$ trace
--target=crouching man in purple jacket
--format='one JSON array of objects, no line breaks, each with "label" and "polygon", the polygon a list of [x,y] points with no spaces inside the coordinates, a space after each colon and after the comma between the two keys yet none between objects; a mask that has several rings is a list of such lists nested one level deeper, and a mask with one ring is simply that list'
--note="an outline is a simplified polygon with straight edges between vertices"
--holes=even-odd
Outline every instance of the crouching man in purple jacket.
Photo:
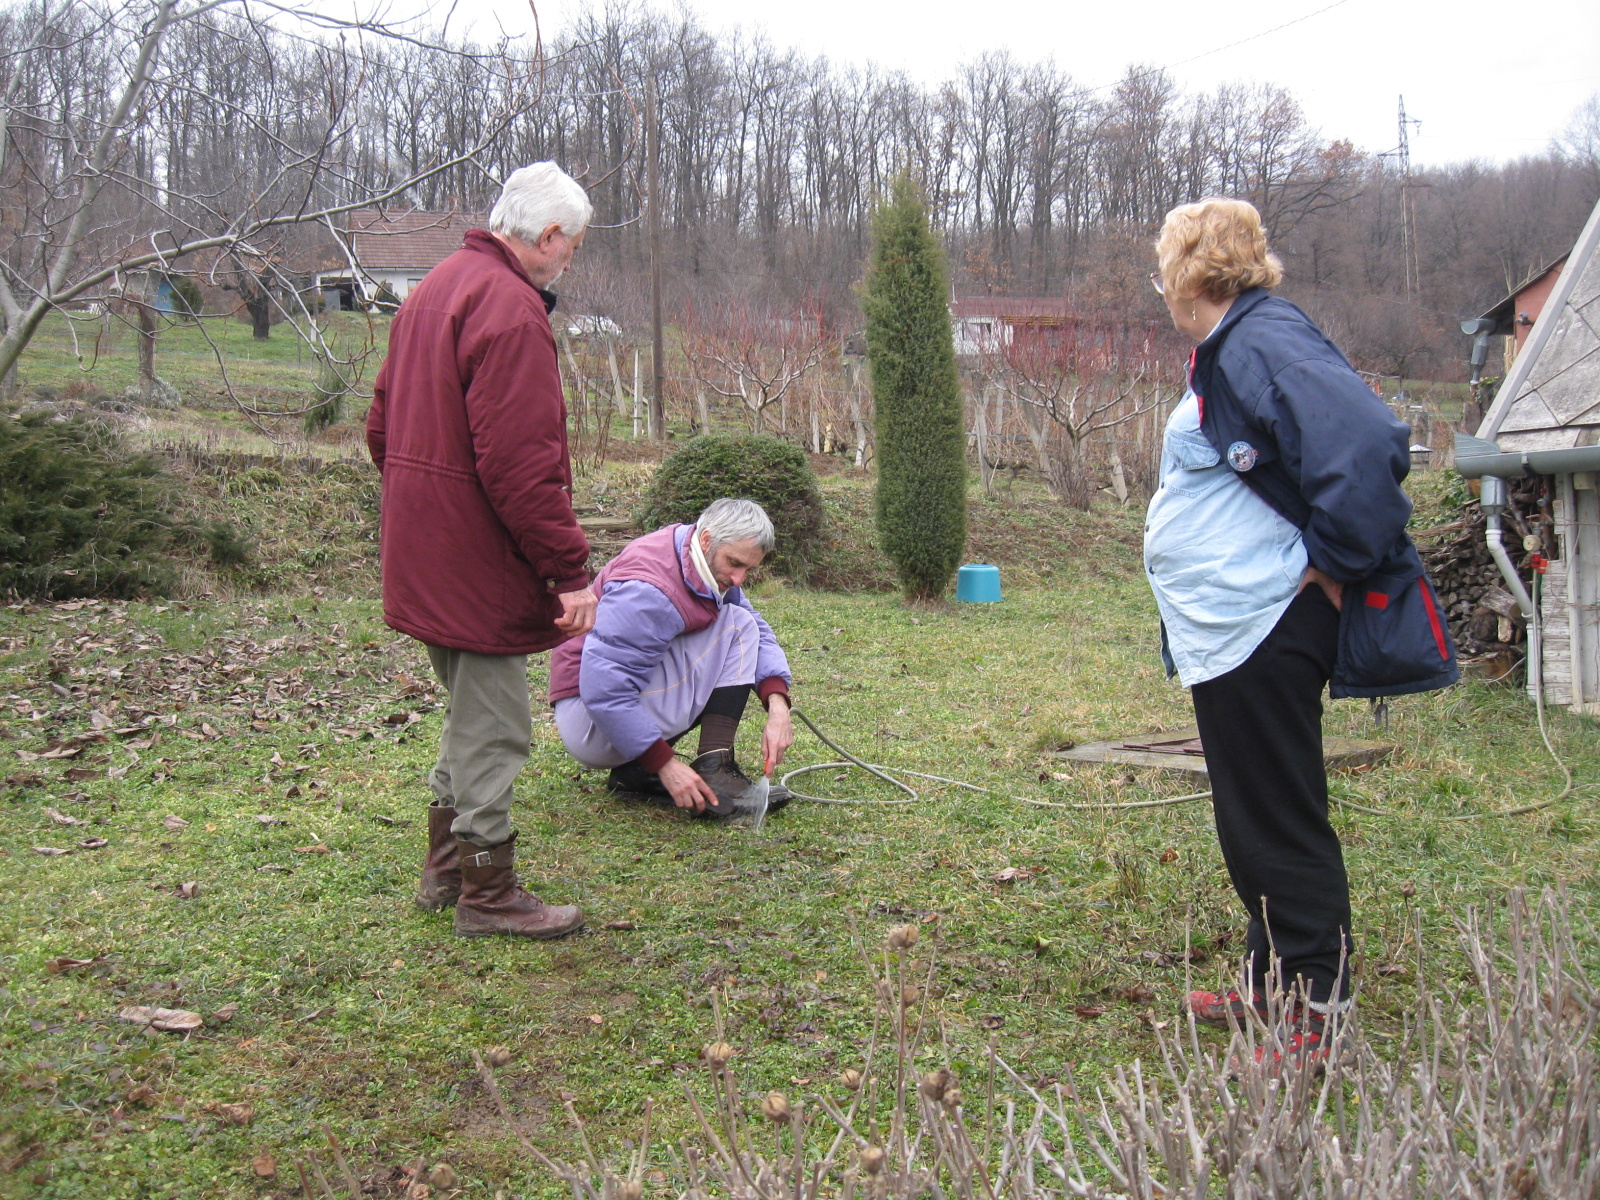
[{"label": "crouching man in purple jacket", "polygon": [[[697,814],[724,817],[734,814],[733,799],[751,785],[732,754],[736,732],[752,689],[769,711],[760,746],[764,763],[776,767],[792,743],[788,662],[772,631],[741,591],[744,579],[774,547],[774,528],[766,512],[752,500],[718,499],[691,525],[672,525],[631,541],[600,573],[593,586],[599,598],[593,631],[560,644],[551,654],[550,697],[558,730],[568,751],[586,767],[611,767],[608,787],[619,794],[651,797]],[[688,764],[676,757],[671,743],[698,724],[700,732],[696,757]],[[769,808],[788,802],[788,790],[773,786]]]}]

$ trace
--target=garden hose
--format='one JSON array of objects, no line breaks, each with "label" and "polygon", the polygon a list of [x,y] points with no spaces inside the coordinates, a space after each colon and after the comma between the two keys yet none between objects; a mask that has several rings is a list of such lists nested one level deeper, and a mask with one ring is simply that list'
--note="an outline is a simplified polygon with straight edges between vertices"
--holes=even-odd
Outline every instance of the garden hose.
[{"label": "garden hose", "polygon": [[[1003,798],[1036,807],[1081,811],[1104,811],[1146,809],[1174,806],[1209,799],[1212,795],[1210,790],[1155,800],[1114,802],[1061,802],[1008,794],[961,780],[900,768],[892,768],[866,762],[831,739],[801,709],[791,708],[791,715],[801,721],[823,744],[842,757],[843,761],[815,763],[782,774],[780,781],[794,799],[834,805],[902,806],[920,801],[920,792],[895,775],[930,781]],[[882,799],[847,799],[806,794],[791,787],[791,781],[813,772],[858,767],[900,791],[905,796]],[[1574,793],[1573,774],[1551,746],[1544,715],[1542,687],[1535,688],[1540,731],[1547,749],[1566,775],[1566,786],[1558,796],[1535,804],[1484,813],[1467,814],[1442,818],[1454,822],[1523,815],[1553,806]],[[1332,795],[1329,800],[1340,807],[1372,816],[1394,817],[1400,814],[1354,803]]]}]

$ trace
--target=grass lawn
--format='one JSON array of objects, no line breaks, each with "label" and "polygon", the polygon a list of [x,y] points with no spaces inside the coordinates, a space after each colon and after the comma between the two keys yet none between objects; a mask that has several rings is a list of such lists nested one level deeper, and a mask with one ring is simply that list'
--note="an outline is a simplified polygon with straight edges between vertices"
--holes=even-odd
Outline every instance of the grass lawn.
[{"label": "grass lawn", "polygon": [[[509,1049],[500,1084],[523,1131],[552,1152],[574,1151],[560,1106],[569,1096],[601,1151],[619,1154],[652,1096],[666,1141],[690,1128],[683,1083],[705,1084],[695,1056],[713,1028],[708,995],[722,991],[727,1036],[751,1093],[837,1091],[837,1072],[859,1064],[872,1002],[859,948],[902,920],[940,931],[939,1041],[927,1059],[971,1065],[995,1028],[1004,1054],[1029,1079],[1095,1081],[1156,1047],[1148,1021],[1168,1019],[1189,970],[1206,982],[1228,971],[1242,931],[1204,805],[1117,813],[1053,810],[939,786],[909,807],[793,805],[758,834],[614,802],[565,756],[542,705],[515,813],[527,875],[547,899],[583,905],[588,931],[557,944],[456,940],[446,914],[419,913],[409,902],[425,829],[423,783],[441,716],[417,647],[383,627],[372,599],[323,596],[0,610],[0,879],[0,1197],[225,1197],[298,1194],[292,1164],[333,1130],[377,1195],[397,1195],[400,1163],[451,1161],[464,1196],[559,1194],[502,1127],[472,1068],[472,1050]],[[1189,719],[1185,692],[1160,678],[1152,603],[1127,545],[1110,539],[997,605],[911,611],[894,598],[766,587],[757,599],[790,652],[799,706],[869,759],[1056,801],[1137,799],[1192,790],[1178,778],[1066,769],[1040,752],[1064,741],[1181,727]],[[1393,703],[1391,763],[1337,782],[1336,793],[1389,815],[1339,814],[1352,873],[1368,1035],[1397,1029],[1413,1002],[1419,952],[1435,986],[1462,987],[1452,921],[1471,904],[1495,904],[1508,886],[1566,885],[1580,914],[1595,914],[1600,845],[1593,786],[1600,758],[1592,724],[1555,713],[1552,734],[1581,781],[1578,795],[1562,808],[1508,821],[1450,822],[1558,789],[1523,697],[1505,688],[1474,684]],[[190,1034],[145,1032],[116,1017],[129,1004],[195,1010],[207,1023]],[[1328,731],[1370,737],[1365,705],[1331,705]],[[801,785],[867,801],[885,795],[856,775]],[[832,757],[802,732],[792,764]],[[258,1178],[252,1160],[273,1155],[277,1177]]]}]

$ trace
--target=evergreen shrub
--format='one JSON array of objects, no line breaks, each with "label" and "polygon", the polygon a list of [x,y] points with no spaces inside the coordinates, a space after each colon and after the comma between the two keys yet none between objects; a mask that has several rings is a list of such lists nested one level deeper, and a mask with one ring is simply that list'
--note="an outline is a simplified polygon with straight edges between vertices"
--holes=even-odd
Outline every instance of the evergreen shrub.
[{"label": "evergreen shrub", "polygon": [[696,436],[663,460],[635,515],[639,524],[649,531],[673,523],[691,523],[714,500],[725,497],[751,499],[762,505],[774,523],[777,547],[769,561],[774,569],[801,583],[808,580],[823,549],[826,526],[824,505],[815,475],[804,452],[794,444],[766,435],[706,435]]},{"label": "evergreen shrub", "polygon": [[966,543],[966,485],[964,407],[951,335],[946,264],[915,183],[903,175],[873,217],[874,244],[863,287],[863,312],[875,410],[878,480],[876,503],[877,524],[883,550],[893,563],[908,600],[938,599],[959,565]]},{"label": "evergreen shrub", "polygon": [[149,456],[128,454],[113,428],[84,415],[65,417],[47,410],[27,412],[0,409],[0,592],[30,599],[68,599],[81,596],[126,597],[167,592],[175,584],[175,570],[165,551],[173,533],[170,487]]},{"label": "evergreen shrub", "polygon": [[304,414],[303,422],[306,433],[317,433],[339,422],[343,415],[345,397],[351,387],[346,372],[353,372],[353,368],[336,362],[332,358],[323,357],[320,362],[317,376],[312,388],[312,404]]},{"label": "evergreen shrub", "polygon": [[175,306],[174,316],[191,320],[200,316],[203,308],[203,295],[198,284],[192,277],[176,275],[167,277],[167,281],[171,289]]}]

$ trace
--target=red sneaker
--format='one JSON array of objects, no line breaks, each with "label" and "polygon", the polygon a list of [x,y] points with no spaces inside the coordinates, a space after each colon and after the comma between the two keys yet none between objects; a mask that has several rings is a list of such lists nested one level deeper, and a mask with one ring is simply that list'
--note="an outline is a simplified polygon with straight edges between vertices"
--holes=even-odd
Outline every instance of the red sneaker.
[{"label": "red sneaker", "polygon": [[1322,1068],[1330,1056],[1325,1018],[1313,1012],[1309,1014],[1304,1022],[1296,1021],[1288,1038],[1277,1046],[1269,1044],[1258,1047],[1255,1052],[1255,1060],[1258,1065],[1269,1063],[1277,1065],[1287,1062],[1299,1068]]},{"label": "red sneaker", "polygon": [[1225,993],[1194,991],[1188,993],[1180,1009],[1180,1015],[1192,1015],[1198,1024],[1227,1029],[1230,1024],[1230,1016],[1234,1025],[1245,1023],[1252,1008],[1261,1017],[1266,1018],[1268,1014],[1266,1003],[1260,996],[1253,993],[1249,1001],[1245,1000],[1237,990],[1230,990]]}]

